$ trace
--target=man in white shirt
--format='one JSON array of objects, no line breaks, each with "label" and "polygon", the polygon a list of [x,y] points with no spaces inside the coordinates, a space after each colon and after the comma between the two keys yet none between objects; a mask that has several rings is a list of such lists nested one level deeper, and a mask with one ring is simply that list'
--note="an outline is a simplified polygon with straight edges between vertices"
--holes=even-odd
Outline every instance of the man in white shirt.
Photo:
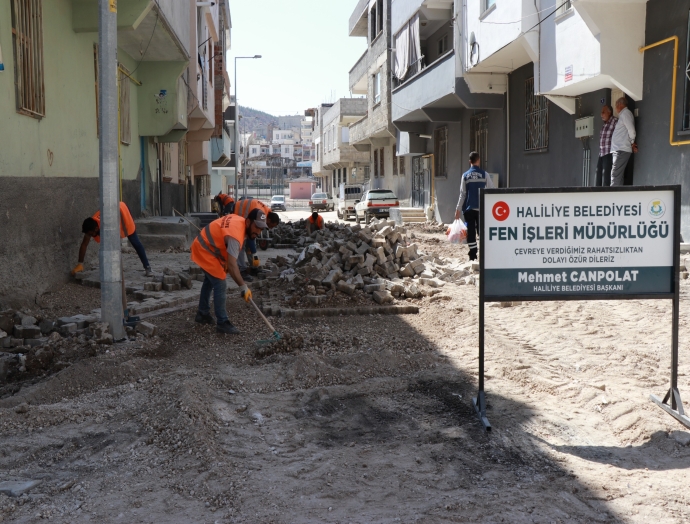
[{"label": "man in white shirt", "polygon": [[627,101],[625,97],[621,97],[616,102],[616,109],[618,112],[618,121],[612,135],[611,144],[612,159],[611,180],[611,186],[623,186],[625,169],[632,153],[639,151],[635,141],[636,135],[634,117],[632,113],[627,107]]}]

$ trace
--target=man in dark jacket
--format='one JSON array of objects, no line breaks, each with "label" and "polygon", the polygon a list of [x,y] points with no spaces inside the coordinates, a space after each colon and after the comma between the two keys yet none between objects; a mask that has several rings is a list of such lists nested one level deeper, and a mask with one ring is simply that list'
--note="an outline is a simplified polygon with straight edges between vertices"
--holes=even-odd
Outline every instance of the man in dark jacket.
[{"label": "man in dark jacket", "polygon": [[460,197],[456,207],[455,220],[459,219],[463,216],[468,228],[467,241],[469,249],[469,260],[476,260],[477,256],[477,234],[480,228],[479,217],[479,207],[480,203],[479,194],[479,190],[485,188],[494,188],[492,181],[486,172],[480,168],[480,155],[474,151],[470,153],[469,161],[471,165],[469,170],[463,174],[460,187]]}]

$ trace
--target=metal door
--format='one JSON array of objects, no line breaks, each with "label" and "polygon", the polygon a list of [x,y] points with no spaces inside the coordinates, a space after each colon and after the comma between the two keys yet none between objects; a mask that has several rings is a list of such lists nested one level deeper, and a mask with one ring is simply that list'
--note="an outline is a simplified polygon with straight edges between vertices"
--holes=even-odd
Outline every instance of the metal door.
[{"label": "metal door", "polygon": [[421,157],[414,157],[412,160],[412,180],[411,203],[413,207],[419,207],[424,208],[428,203],[428,189],[429,183],[428,179],[429,175],[426,159]]}]

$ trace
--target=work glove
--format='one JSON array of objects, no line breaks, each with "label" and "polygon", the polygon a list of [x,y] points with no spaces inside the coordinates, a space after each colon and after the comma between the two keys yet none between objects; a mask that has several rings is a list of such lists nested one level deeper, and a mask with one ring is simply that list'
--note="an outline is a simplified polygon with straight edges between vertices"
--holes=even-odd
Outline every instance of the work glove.
[{"label": "work glove", "polygon": [[256,254],[252,256],[252,266],[255,267],[255,268],[260,266],[260,261],[258,255],[256,255]]},{"label": "work glove", "polygon": [[241,297],[245,300],[246,303],[249,303],[252,299],[252,293],[251,291],[245,283],[240,289],[241,293]]},{"label": "work glove", "polygon": [[78,263],[71,271],[71,275],[74,276],[78,273],[84,271],[84,268],[82,263]]}]

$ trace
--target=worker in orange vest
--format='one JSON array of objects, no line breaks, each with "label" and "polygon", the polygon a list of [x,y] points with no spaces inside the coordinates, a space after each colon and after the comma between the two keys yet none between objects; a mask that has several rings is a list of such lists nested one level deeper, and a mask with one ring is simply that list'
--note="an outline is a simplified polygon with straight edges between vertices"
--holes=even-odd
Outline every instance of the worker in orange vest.
[{"label": "worker in orange vest", "polygon": [[322,230],[324,227],[324,221],[322,217],[316,211],[307,219],[306,226],[307,234],[311,235],[311,233],[317,230]]},{"label": "worker in orange vest", "polygon": [[[135,223],[129,210],[124,202],[119,202],[120,220],[120,238],[127,238],[137,253],[145,269],[146,276],[153,276],[153,274],[144,248],[136,233]],[[82,231],[84,235],[79,251],[78,263],[71,272],[72,276],[84,270],[83,264],[88,245],[92,238],[98,243],[100,243],[100,209],[92,217],[85,219],[82,225]]]},{"label": "worker in orange vest", "polygon": [[[259,200],[252,197],[243,197],[238,200],[235,206],[234,212],[235,214],[246,218],[253,210],[258,209],[267,216],[266,222],[269,229],[273,229],[280,224],[280,218],[277,213],[270,211],[269,207]],[[256,240],[248,238],[244,245],[238,262],[243,278],[248,281],[254,280],[247,272],[247,258],[251,258],[253,268],[259,268],[260,262],[257,253]]]},{"label": "worker in orange vest", "polygon": [[[265,214],[256,208],[245,218],[232,214],[213,221],[200,232],[191,247],[191,258],[203,271],[205,276],[201,291],[199,304],[195,322],[203,324],[216,324],[216,331],[225,334],[238,334],[239,330],[229,321],[226,308],[226,277],[228,273],[239,287],[242,298],[248,303],[253,297],[241,274],[237,262],[245,239],[255,239],[267,226]],[[212,291],[216,317],[215,322],[210,313],[210,301]]]},{"label": "worker in orange vest", "polygon": [[232,197],[226,194],[220,192],[214,199],[218,204],[221,217],[233,213],[235,201]]}]

